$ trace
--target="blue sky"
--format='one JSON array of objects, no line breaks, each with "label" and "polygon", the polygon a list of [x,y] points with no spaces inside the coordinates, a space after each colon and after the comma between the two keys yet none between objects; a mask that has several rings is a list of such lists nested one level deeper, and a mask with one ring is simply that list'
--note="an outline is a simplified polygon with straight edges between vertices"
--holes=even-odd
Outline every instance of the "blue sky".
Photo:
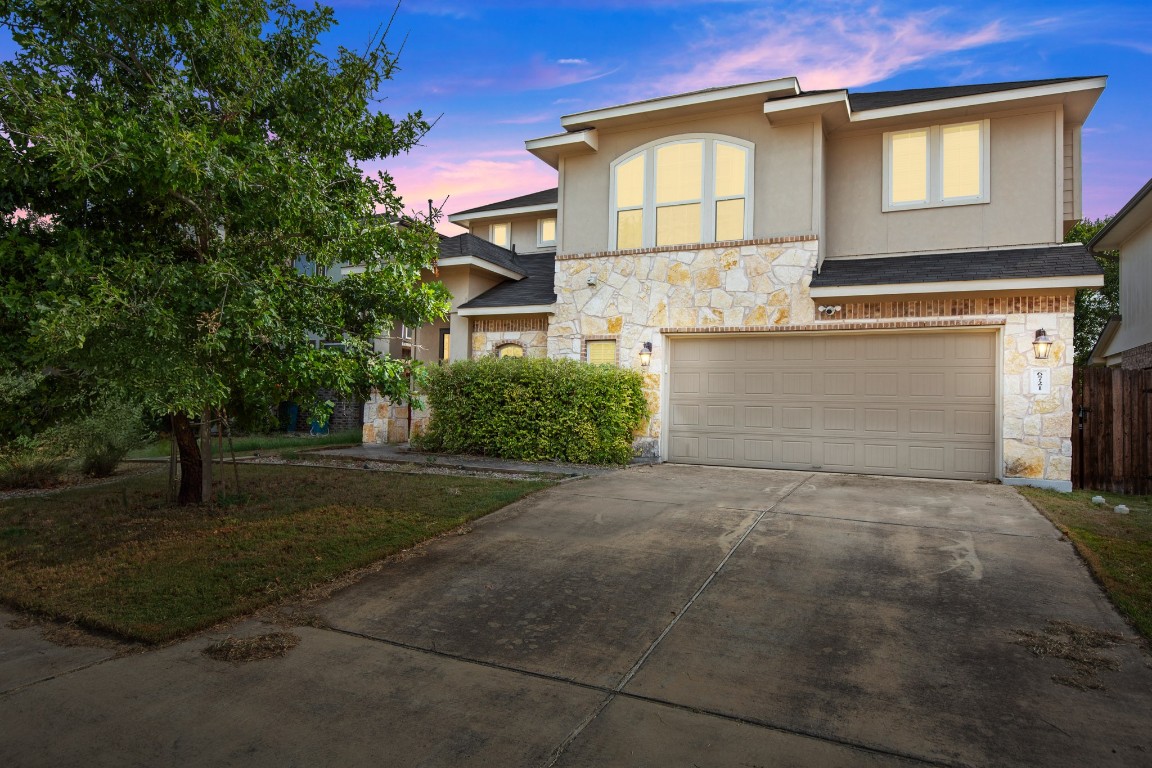
[{"label": "blue sky", "polygon": [[[556,185],[553,170],[523,150],[523,140],[559,132],[562,114],[689,90],[795,75],[805,89],[846,87],[862,91],[1099,74],[1109,75],[1109,85],[1085,127],[1083,142],[1085,215],[1097,217],[1116,212],[1152,175],[1152,3],[1129,0],[1111,3],[1024,0],[1002,3],[944,1],[936,4],[845,0],[830,2],[749,2],[742,0],[403,0],[388,39],[394,49],[403,45],[400,72],[382,91],[382,109],[397,115],[418,109],[439,120],[422,145],[408,155],[379,163],[394,175],[409,207],[423,210],[431,197],[448,213]],[[395,10],[394,0],[331,0],[339,24],[323,40],[332,53],[338,45],[360,49]],[[0,54],[11,50],[11,41],[4,40]],[[446,223],[443,232],[461,231]]]},{"label": "blue sky", "polygon": [[[422,146],[409,155],[383,164],[393,173],[409,206],[423,208],[426,199],[444,200],[446,213],[555,185],[555,172],[523,150],[523,140],[558,132],[561,114],[694,89],[796,75],[804,89],[845,87],[864,91],[1098,74],[1109,75],[1109,85],[1085,127],[1083,144],[1085,214],[1094,218],[1115,212],[1152,174],[1152,6],[1137,1],[1104,4],[1055,2],[901,4],[878,2],[772,2],[660,0],[526,0],[404,0],[389,38],[395,46],[404,43],[400,73],[386,88],[384,108],[395,113],[416,109],[440,119]],[[394,7],[378,0],[336,0],[339,27],[330,38],[357,47]]]}]

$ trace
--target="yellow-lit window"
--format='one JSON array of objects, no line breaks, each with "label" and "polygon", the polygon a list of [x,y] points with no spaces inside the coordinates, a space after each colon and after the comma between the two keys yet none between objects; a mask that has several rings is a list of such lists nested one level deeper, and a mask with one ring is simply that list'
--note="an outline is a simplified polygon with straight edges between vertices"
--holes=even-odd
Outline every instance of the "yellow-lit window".
[{"label": "yellow-lit window", "polygon": [[613,165],[613,208],[611,214],[612,242],[617,249],[680,245],[751,238],[751,195],[752,145],[736,139],[696,135],[651,144],[623,157]]},{"label": "yellow-lit window", "polygon": [[556,218],[544,218],[538,220],[538,246],[542,247],[556,244]]},{"label": "yellow-lit window", "polygon": [[524,351],[523,347],[517,344],[505,344],[498,347],[496,351],[498,357],[502,358],[509,357],[524,357]]},{"label": "yellow-lit window", "polygon": [[504,248],[510,248],[511,226],[509,223],[490,224],[489,235],[489,241]]},{"label": "yellow-lit window", "polygon": [[589,363],[598,364],[606,364],[617,365],[617,342],[614,340],[593,340],[586,343],[586,358]]},{"label": "yellow-lit window", "polygon": [[439,361],[449,361],[451,354],[451,335],[449,329],[440,329],[439,340]]},{"label": "yellow-lit window", "polygon": [[884,134],[884,211],[988,202],[989,198],[988,162],[989,154],[989,120],[892,132]]}]

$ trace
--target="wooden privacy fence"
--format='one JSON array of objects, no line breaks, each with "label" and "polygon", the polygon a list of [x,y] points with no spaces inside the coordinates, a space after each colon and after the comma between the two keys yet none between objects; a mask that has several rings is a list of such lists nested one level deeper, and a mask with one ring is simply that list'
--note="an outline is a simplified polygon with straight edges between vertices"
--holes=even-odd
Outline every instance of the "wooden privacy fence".
[{"label": "wooden privacy fence", "polygon": [[1089,367],[1075,369],[1073,395],[1073,458],[1072,477],[1074,487],[1130,494],[1152,494],[1152,370],[1125,370]]}]

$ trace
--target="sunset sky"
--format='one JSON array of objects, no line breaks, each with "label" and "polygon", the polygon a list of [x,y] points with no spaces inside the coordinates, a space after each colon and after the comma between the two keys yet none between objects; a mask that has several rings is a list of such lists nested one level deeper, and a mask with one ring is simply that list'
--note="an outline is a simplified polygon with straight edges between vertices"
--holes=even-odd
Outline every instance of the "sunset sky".
[{"label": "sunset sky", "polygon": [[[865,91],[1100,74],[1109,75],[1109,85],[1084,130],[1085,215],[1096,217],[1114,213],[1152,174],[1152,7],[1146,3],[1043,2],[906,4],[875,2],[770,2],[662,0],[404,0],[389,39],[404,44],[400,73],[387,88],[384,108],[395,113],[418,109],[440,119],[422,147],[408,156],[386,162],[409,206],[423,208],[427,199],[447,200],[447,213],[556,185],[555,171],[523,150],[523,140],[559,132],[562,114],[695,89],[796,75],[805,90],[843,87]],[[335,5],[340,27],[330,37],[353,48],[392,13],[393,3],[374,0],[338,0]]]},{"label": "sunset sky", "polygon": [[[702,88],[796,75],[805,90],[846,87],[862,91],[1088,75],[1109,75],[1109,85],[1084,129],[1083,148],[1085,214],[1094,218],[1114,213],[1152,174],[1152,5],[1135,0],[1107,3],[1023,0],[996,4],[947,0],[936,4],[869,2],[747,2],[743,0],[403,0],[388,37],[392,48],[402,48],[401,71],[383,90],[381,108],[395,115],[418,109],[438,121],[419,149],[379,164],[393,174],[409,208],[423,210],[431,197],[449,213],[556,185],[556,172],[524,151],[523,140],[559,132],[562,114]],[[330,53],[340,45],[360,50],[396,9],[393,0],[330,0],[340,24],[322,42]],[[0,55],[11,52],[11,40],[0,40]],[[443,232],[461,231],[445,222]]]}]

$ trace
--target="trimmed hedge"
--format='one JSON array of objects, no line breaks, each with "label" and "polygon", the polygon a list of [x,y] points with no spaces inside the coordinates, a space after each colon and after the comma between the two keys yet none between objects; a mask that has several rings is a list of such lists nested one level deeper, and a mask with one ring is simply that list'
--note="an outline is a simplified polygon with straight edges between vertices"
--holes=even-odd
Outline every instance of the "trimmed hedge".
[{"label": "trimmed hedge", "polygon": [[508,357],[471,360],[430,368],[425,392],[432,412],[427,432],[414,441],[422,450],[488,455],[517,460],[547,460],[599,464],[626,464],[632,456],[633,436],[649,416],[640,372],[562,359]]}]

